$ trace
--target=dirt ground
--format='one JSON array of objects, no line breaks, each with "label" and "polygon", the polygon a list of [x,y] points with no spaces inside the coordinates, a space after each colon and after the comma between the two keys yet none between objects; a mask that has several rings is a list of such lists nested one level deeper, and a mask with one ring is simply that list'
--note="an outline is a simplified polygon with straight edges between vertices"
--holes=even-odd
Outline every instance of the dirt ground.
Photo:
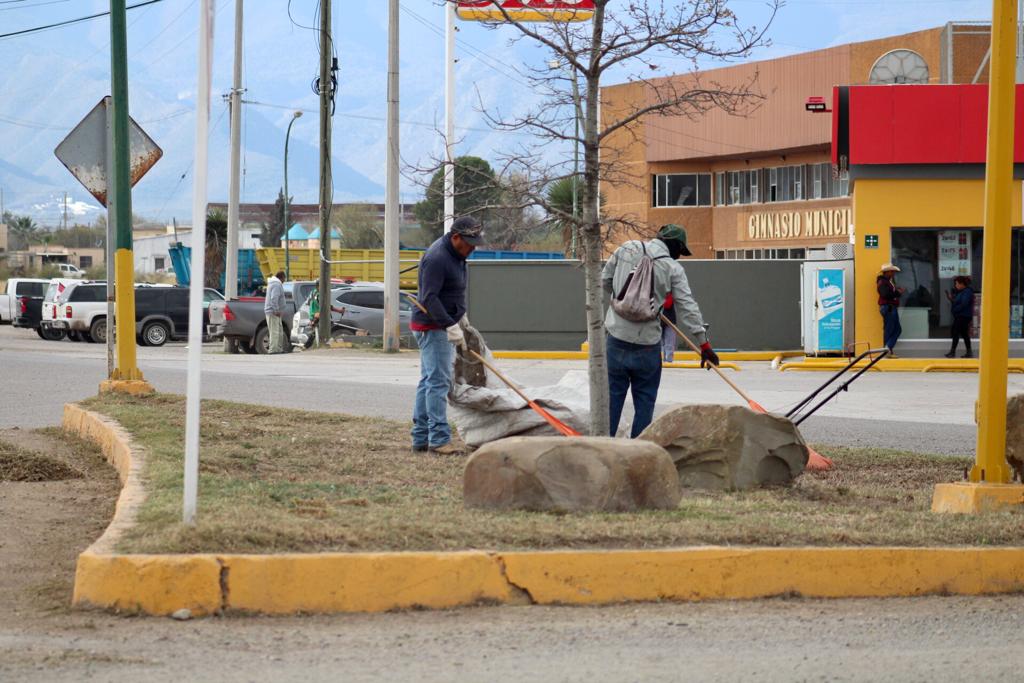
[{"label": "dirt ground", "polygon": [[1019,680],[1024,657],[1024,595],[983,598],[940,597],[905,600],[772,600],[751,602],[621,605],[597,608],[491,607],[441,611],[275,618],[232,615],[184,622],[68,609],[76,555],[100,534],[112,513],[117,478],[92,448],[45,433],[0,431],[0,439],[22,449],[53,456],[82,473],[82,478],[38,483],[0,482],[0,681],[146,681],[150,683],[192,681],[479,681],[510,677],[543,681],[848,681]]}]

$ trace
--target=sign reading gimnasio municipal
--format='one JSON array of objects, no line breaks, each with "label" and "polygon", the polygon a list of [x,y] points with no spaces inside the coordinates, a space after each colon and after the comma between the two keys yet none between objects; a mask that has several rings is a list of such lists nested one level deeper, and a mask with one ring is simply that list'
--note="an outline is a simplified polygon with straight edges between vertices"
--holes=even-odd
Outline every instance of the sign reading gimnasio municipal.
[{"label": "sign reading gimnasio municipal", "polygon": [[739,215],[739,240],[744,241],[762,241],[785,240],[801,238],[848,236],[852,216],[850,207],[799,211],[760,212]]}]

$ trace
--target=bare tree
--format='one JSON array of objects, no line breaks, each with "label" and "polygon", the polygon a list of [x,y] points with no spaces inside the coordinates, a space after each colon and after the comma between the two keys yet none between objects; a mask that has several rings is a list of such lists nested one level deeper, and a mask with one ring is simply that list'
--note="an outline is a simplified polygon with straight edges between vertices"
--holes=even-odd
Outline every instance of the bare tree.
[{"label": "bare tree", "polygon": [[[726,63],[748,57],[753,49],[766,44],[765,33],[782,0],[765,0],[767,18],[763,28],[742,25],[726,0],[594,0],[594,13],[588,22],[524,22],[512,17],[499,0],[489,0],[500,19],[488,26],[514,28],[512,41],[528,41],[546,50],[549,57],[541,66],[523,66],[519,72],[542,97],[542,104],[524,115],[509,116],[479,103],[492,126],[502,130],[528,132],[536,143],[525,143],[507,153],[503,166],[527,174],[532,183],[531,202],[575,227],[582,243],[580,252],[585,272],[587,331],[589,345],[590,433],[605,436],[609,430],[608,388],[601,274],[605,240],[612,226],[626,226],[642,232],[634,216],[610,216],[601,214],[599,184],[643,184],[622,157],[622,145],[609,146],[610,137],[638,139],[642,122],[653,117],[680,116],[695,119],[714,109],[741,116],[753,110],[764,97],[756,90],[756,77],[732,83],[719,83],[705,77],[700,70],[713,63]],[[578,143],[582,153],[576,216],[547,201],[546,190],[552,183],[574,175],[572,157],[551,162],[550,148],[555,143]],[[633,71],[628,80],[636,84],[638,95],[625,101],[599,102],[602,79],[610,70]],[[682,61],[691,69],[682,77],[661,77],[663,60]]]}]

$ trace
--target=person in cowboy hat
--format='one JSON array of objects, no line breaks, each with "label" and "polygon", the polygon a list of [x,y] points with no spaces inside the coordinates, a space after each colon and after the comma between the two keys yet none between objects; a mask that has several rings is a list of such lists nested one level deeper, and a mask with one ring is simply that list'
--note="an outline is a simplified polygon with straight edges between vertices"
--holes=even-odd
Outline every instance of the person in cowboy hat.
[{"label": "person in cowboy hat", "polygon": [[905,290],[901,287],[896,286],[894,280],[895,273],[900,272],[899,268],[891,263],[886,263],[881,267],[881,271],[876,281],[878,296],[878,303],[884,326],[884,344],[889,349],[890,357],[895,357],[894,348],[902,332],[898,311],[899,301]]}]

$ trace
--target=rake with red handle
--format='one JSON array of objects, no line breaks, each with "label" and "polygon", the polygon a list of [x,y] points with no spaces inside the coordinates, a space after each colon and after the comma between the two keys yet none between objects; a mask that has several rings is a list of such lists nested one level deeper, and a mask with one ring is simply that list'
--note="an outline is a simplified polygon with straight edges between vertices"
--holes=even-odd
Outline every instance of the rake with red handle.
[{"label": "rake with red handle", "polygon": [[[718,366],[709,363],[709,367],[715,371],[720,378],[724,381],[746,401],[751,410],[764,414],[768,414],[767,410],[748,395],[731,380],[725,374]],[[806,467],[808,470],[819,471],[830,469],[833,465],[832,461],[808,446],[809,455]],[[671,321],[662,313],[659,317],[663,323],[671,327],[700,358],[701,350]]]}]

